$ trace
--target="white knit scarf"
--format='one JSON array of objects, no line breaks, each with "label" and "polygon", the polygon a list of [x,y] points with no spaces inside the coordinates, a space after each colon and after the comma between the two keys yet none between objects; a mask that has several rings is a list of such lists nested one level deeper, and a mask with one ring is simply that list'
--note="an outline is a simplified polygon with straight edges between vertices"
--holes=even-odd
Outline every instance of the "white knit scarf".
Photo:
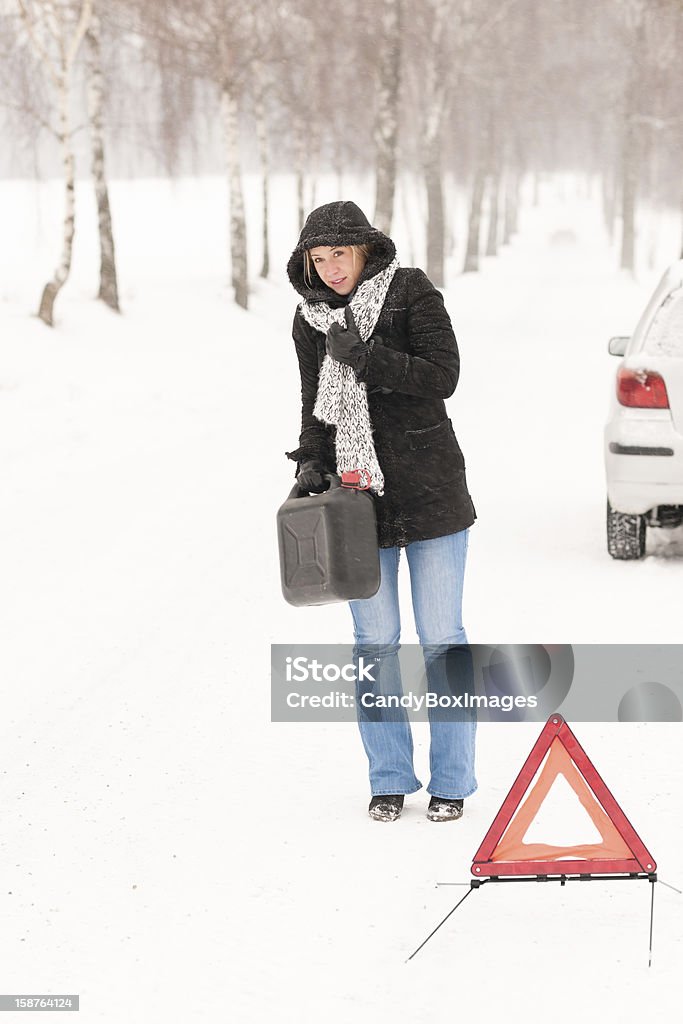
[{"label": "white knit scarf", "polygon": [[[384,479],[373,441],[366,385],[357,381],[353,368],[326,355],[320,370],[317,395],[313,414],[324,423],[336,425],[336,459],[338,473],[359,470],[368,474],[371,482],[370,489],[380,497],[384,492]],[[386,268],[359,285],[349,304],[362,340],[367,342],[373,332],[385,300],[389,286],[398,267],[398,260],[394,259]],[[345,326],[345,307],[333,308],[328,303],[303,300],[300,307],[304,319],[317,330],[326,333],[333,321]]]}]

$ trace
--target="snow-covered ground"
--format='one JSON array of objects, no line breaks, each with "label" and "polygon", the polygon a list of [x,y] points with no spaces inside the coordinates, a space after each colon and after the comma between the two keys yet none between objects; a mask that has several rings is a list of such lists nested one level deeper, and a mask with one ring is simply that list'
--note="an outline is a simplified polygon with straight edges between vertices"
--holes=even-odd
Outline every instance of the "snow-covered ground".
[{"label": "snow-covered ground", "polygon": [[[297,1022],[449,1022],[460,1017],[520,1021],[670,1021],[678,1015],[682,896],[656,887],[654,966],[647,968],[650,888],[646,883],[485,887],[470,898],[411,963],[403,962],[466,889],[434,886],[437,881],[466,882],[473,854],[541,726],[480,725],[477,792],[459,823],[435,826],[424,819],[425,793],[409,798],[401,822],[387,827],[368,820],[365,761],[355,727],[269,722],[269,643],[350,641],[350,616],[344,605],[294,610],[281,599],[273,515],[291,485],[292,465],[283,457],[298,436],[298,372],[289,333],[295,298],[281,271],[296,236],[292,181],[275,182],[272,281],[255,281],[249,314],[229,302],[223,182],[205,181],[117,183],[113,191],[124,315],[117,317],[95,303],[94,223],[86,184],[73,278],[57,303],[57,326],[52,332],[31,316],[58,251],[59,189],[6,182],[0,188],[0,451],[2,727],[0,750],[0,955],[4,993],[80,992],[82,1020],[142,1024],[221,1020]],[[462,351],[462,378],[448,408],[463,449],[479,519],[471,534],[464,614],[470,641],[504,643],[678,643],[680,635],[683,529],[654,540],[643,563],[613,563],[605,549],[602,430],[615,363],[607,354],[608,337],[630,331],[663,266],[663,255],[635,281],[618,273],[591,197],[547,183],[539,207],[526,210],[514,243],[477,275],[459,276],[456,250],[445,295]],[[575,731],[659,863],[660,878],[683,889],[680,725],[587,724]],[[420,261],[420,202],[405,187],[396,237],[402,262]],[[427,730],[415,729],[418,773],[426,783]],[[367,183],[345,183],[345,194],[371,209]],[[416,640],[404,573],[405,641]],[[316,202],[337,198],[336,181],[321,186]],[[558,796],[556,823],[573,812]],[[255,181],[247,199],[256,219],[258,194]],[[661,239],[675,239],[677,226],[666,224]]]}]

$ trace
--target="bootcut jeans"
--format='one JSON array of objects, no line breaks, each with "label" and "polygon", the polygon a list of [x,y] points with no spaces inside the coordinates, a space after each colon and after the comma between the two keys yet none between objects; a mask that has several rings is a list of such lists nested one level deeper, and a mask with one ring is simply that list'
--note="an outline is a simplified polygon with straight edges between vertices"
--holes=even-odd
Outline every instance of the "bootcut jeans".
[{"label": "bootcut jeans", "polygon": [[[430,690],[439,691],[443,686],[443,659],[444,645],[467,645],[461,611],[464,575],[468,541],[468,529],[438,538],[411,543],[404,548],[409,566],[412,600],[416,629],[423,652]],[[380,548],[381,583],[378,592],[371,598],[349,602],[354,624],[354,659],[362,657],[378,663],[377,690],[383,694],[402,694],[402,688],[398,655],[401,623],[399,606],[398,573],[401,548]],[[382,711],[364,711],[360,701],[362,686],[357,683],[356,704],[361,737],[369,762],[369,775],[372,795],[413,793],[422,787],[414,771],[412,734],[406,711],[394,709],[382,719]],[[446,720],[440,709],[430,709],[430,780],[427,790],[430,794],[451,799],[469,797],[477,788],[474,768],[476,717],[474,712],[461,721]],[[471,676],[471,656],[468,648],[460,648],[457,653],[464,668],[465,687]]]}]

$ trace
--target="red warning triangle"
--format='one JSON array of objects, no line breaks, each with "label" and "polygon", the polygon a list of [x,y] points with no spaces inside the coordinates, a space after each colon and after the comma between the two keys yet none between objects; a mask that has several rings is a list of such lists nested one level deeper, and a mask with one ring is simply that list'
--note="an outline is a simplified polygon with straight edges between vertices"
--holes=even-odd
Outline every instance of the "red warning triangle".
[{"label": "red warning triangle", "polygon": [[[561,874],[654,873],[656,864],[564,719],[558,714],[549,718],[473,859],[471,871],[476,877],[514,875]],[[524,843],[524,837],[558,774],[562,775],[573,789],[584,809],[589,815],[602,839],[601,843],[571,846],[553,846],[541,843]],[[545,758],[542,770],[538,771]]]}]

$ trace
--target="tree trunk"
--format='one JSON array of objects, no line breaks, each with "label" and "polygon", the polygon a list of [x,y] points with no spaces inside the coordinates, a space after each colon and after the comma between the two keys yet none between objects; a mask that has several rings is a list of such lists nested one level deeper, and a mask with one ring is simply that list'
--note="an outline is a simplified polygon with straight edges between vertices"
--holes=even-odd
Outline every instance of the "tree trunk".
[{"label": "tree trunk", "polygon": [[490,177],[489,184],[489,212],[488,229],[486,251],[486,256],[496,256],[498,249],[499,204],[499,179],[498,172],[494,171]]},{"label": "tree trunk", "polygon": [[334,154],[335,164],[337,171],[336,175],[337,183],[337,199],[342,201],[345,197],[344,176],[343,166],[344,160],[341,144],[340,133],[334,130],[333,135]]},{"label": "tree trunk", "polygon": [[30,6],[22,2],[18,3],[19,15],[26,29],[31,46],[55,92],[58,125],[56,135],[60,145],[64,170],[65,204],[63,227],[63,245],[61,259],[52,279],[45,285],[41,298],[38,315],[48,326],[53,326],[55,299],[70,274],[75,228],[75,164],[69,114],[71,79],[71,71],[92,15],[92,0],[83,0],[73,9],[78,18],[72,34],[67,34],[66,26],[54,4],[43,3]]},{"label": "tree trunk", "polygon": [[621,176],[622,180],[621,199],[622,233],[621,243],[620,264],[622,269],[633,272],[635,265],[635,219],[637,168],[636,164],[637,156],[634,150],[636,140],[635,126],[631,115],[627,114],[623,139]]},{"label": "tree trunk", "polygon": [[446,172],[442,178],[444,193],[445,225],[444,240],[444,246],[445,260],[447,261],[453,257],[456,251],[457,241],[456,229],[455,225],[457,221],[455,196],[457,191],[457,188],[452,174]]},{"label": "tree trunk", "polygon": [[373,224],[386,234],[391,234],[396,182],[396,160],[400,79],[401,29],[401,0],[383,0],[381,9],[382,37],[381,51],[379,59],[378,107],[375,131],[376,155],[376,198]]},{"label": "tree trunk", "polygon": [[451,4],[438,3],[432,6],[434,15],[430,35],[431,56],[424,69],[423,104],[423,128],[421,141],[422,165],[425,182],[428,208],[427,225],[427,274],[439,288],[445,284],[444,243],[446,230],[442,175],[442,143],[452,87],[452,76],[449,72],[449,59],[444,49],[444,38],[449,17],[455,15]]},{"label": "tree trunk", "polygon": [[100,280],[98,297],[114,310],[120,313],[114,243],[105,162],[103,120],[104,94],[104,81],[102,71],[100,35],[100,21],[98,12],[94,10],[85,36],[86,54],[87,96],[92,148],[92,170],[97,204],[100,247]]},{"label": "tree trunk", "polygon": [[602,175],[602,200],[603,216],[605,227],[610,245],[614,243],[616,204],[617,201],[615,180],[613,175],[607,172]]},{"label": "tree trunk", "polygon": [[636,13],[636,19],[629,54],[630,60],[624,95],[621,161],[621,204],[622,230],[620,260],[620,268],[631,272],[635,271],[635,220],[638,186],[641,170],[640,134],[636,124],[635,117],[639,107],[639,95],[641,91],[639,67],[637,59],[643,48],[644,42],[644,25],[642,17],[643,11],[641,7]]},{"label": "tree trunk", "polygon": [[232,272],[231,274],[235,303],[246,310],[248,306],[248,282],[246,225],[239,154],[239,133],[238,102],[230,83],[225,81],[222,88],[221,97],[228,170],[230,207],[230,247]]},{"label": "tree trunk", "polygon": [[62,161],[64,169],[65,197],[65,208],[63,226],[63,243],[61,260],[51,280],[45,285],[41,298],[38,316],[47,326],[53,326],[54,303],[59,292],[68,278],[71,268],[73,244],[75,229],[75,163],[69,121],[69,79],[67,69],[63,69],[59,80],[58,97],[58,112],[59,122],[58,137],[62,152]]},{"label": "tree trunk", "polygon": [[255,99],[255,122],[262,177],[262,263],[259,277],[267,278],[269,273],[270,258],[269,251],[269,190],[270,168],[269,151],[265,110],[264,91],[262,79],[263,71],[259,64],[256,70],[256,77],[258,82]]},{"label": "tree trunk", "polygon": [[270,258],[269,253],[269,174],[264,171],[262,183],[262,247],[263,251],[260,275],[263,278],[267,278],[269,273]]},{"label": "tree trunk", "polygon": [[438,287],[443,287],[445,282],[444,265],[444,207],[440,160],[440,138],[436,137],[429,140],[429,148],[425,154],[424,165],[428,209],[427,224],[427,276]]},{"label": "tree trunk", "polygon": [[303,169],[299,167],[296,174],[297,208],[299,233],[302,229],[304,224],[305,218],[304,189],[305,182]]},{"label": "tree trunk", "polygon": [[[408,199],[407,174],[403,179],[403,186],[400,190],[402,204],[402,209],[408,246],[407,250],[408,256],[408,266],[415,266],[417,260],[415,254],[416,249],[414,235],[411,226],[411,218]],[[412,183],[412,175],[411,177],[411,185]]]},{"label": "tree trunk", "polygon": [[508,174],[506,182],[505,195],[505,209],[503,221],[503,244],[508,244],[517,231],[518,221],[518,205],[519,199],[520,177],[519,173],[515,171]]},{"label": "tree trunk", "polygon": [[485,188],[486,176],[484,167],[480,164],[476,171],[472,187],[468,228],[467,245],[463,273],[479,271],[480,232],[481,222],[481,211]]},{"label": "tree trunk", "polygon": [[298,228],[300,234],[305,221],[305,200],[304,196],[306,161],[307,156],[306,149],[306,144],[304,136],[304,126],[298,118],[293,126],[294,134],[294,152],[296,171],[296,192],[297,206]]},{"label": "tree trunk", "polygon": [[515,173],[513,180],[514,184],[513,186],[511,212],[511,235],[515,235],[518,233],[519,225],[520,199],[520,195],[523,178],[523,174],[519,171]]},{"label": "tree trunk", "polygon": [[308,145],[306,164],[309,176],[309,200],[308,209],[309,211],[315,208],[317,204],[317,193],[319,174],[320,138],[318,129],[313,125],[309,126]]},{"label": "tree trunk", "polygon": [[488,130],[484,135],[482,141],[483,151],[486,155],[487,169],[488,203],[488,218],[487,237],[485,251],[485,256],[496,256],[498,248],[499,220],[499,202],[500,172],[502,161],[502,151],[503,147],[501,142],[503,135],[498,119],[498,112],[500,105],[499,90],[495,90],[489,103],[488,112]]}]

